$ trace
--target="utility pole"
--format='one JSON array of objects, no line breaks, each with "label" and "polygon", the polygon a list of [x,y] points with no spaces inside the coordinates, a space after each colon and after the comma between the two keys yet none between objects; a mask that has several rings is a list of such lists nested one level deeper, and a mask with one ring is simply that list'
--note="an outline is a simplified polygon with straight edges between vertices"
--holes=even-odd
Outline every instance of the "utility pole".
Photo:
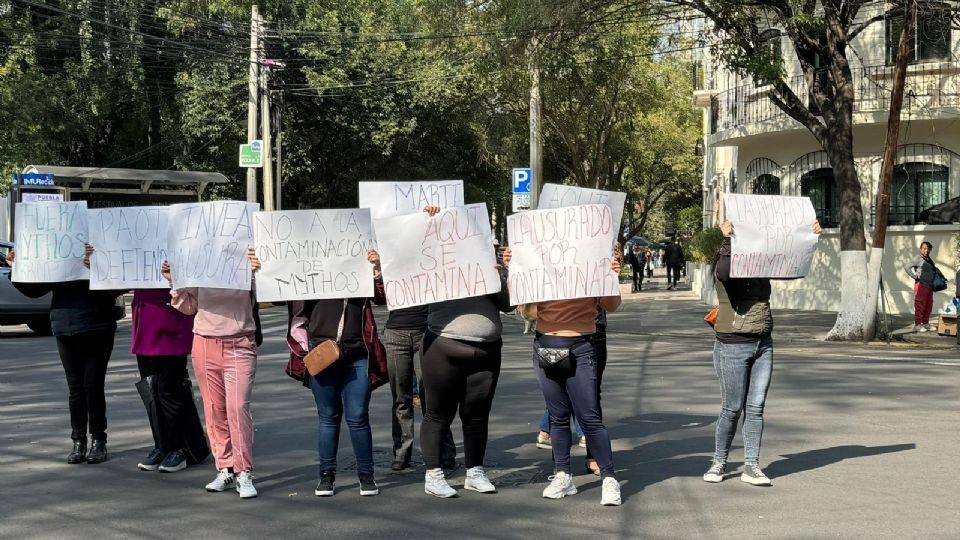
[{"label": "utility pole", "polygon": [[284,102],[282,91],[279,93],[280,99],[280,104],[275,108],[276,114],[275,131],[277,135],[276,164],[276,181],[275,200],[276,210],[282,210],[282,143],[283,139],[282,120],[281,115]]},{"label": "utility pole", "polygon": [[[257,111],[259,98],[258,93],[258,70],[259,60],[258,55],[259,41],[259,21],[258,6],[254,4],[251,9],[251,25],[250,48],[248,79],[248,145],[256,139],[257,133]],[[246,201],[256,203],[258,199],[256,179],[256,168],[247,168],[246,195]]]},{"label": "utility pole", "polygon": [[874,339],[876,332],[876,314],[881,282],[881,269],[884,251],[888,220],[892,179],[898,144],[906,77],[909,60],[911,33],[916,25],[918,4],[916,0],[904,0],[904,25],[900,38],[896,62],[884,153],[879,186],[875,207],[874,233],[868,268],[868,284],[864,330],[864,339],[868,341]]},{"label": "utility pole", "polygon": [[[270,112],[269,71],[266,67],[266,61],[260,71],[261,124],[262,122],[261,134],[263,141],[262,149],[264,157],[263,170],[264,210],[269,211],[275,210],[274,203],[274,185],[271,136],[271,122],[272,118]],[[259,15],[261,32],[263,28],[263,16]],[[261,47],[264,52],[265,61],[265,47]]]},{"label": "utility pole", "polygon": [[543,148],[541,121],[540,69],[537,62],[538,46],[538,39],[535,35],[531,41],[529,48],[529,70],[531,79],[529,117],[530,141],[530,161],[529,165],[531,170],[531,209],[538,209],[539,197],[542,184]]}]

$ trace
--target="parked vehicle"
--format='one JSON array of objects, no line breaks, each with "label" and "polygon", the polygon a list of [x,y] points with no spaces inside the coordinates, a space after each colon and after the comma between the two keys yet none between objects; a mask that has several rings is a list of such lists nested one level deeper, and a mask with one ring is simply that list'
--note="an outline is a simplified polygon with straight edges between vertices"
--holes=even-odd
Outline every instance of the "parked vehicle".
[{"label": "parked vehicle", "polygon": [[25,324],[34,332],[41,335],[47,335],[51,333],[49,313],[50,313],[51,293],[35,299],[25,296],[15,288],[9,278],[11,270],[6,263],[6,255],[13,247],[12,243],[0,240],[0,325],[20,325]]}]

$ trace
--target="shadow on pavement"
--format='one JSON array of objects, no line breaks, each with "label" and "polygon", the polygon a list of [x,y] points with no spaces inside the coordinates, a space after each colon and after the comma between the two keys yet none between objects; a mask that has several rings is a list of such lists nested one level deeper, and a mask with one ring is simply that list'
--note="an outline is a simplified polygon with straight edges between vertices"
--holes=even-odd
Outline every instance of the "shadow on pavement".
[{"label": "shadow on pavement", "polygon": [[784,459],[769,463],[765,470],[770,478],[776,478],[820,468],[837,463],[846,459],[858,458],[905,451],[916,449],[916,444],[912,443],[870,447],[860,445],[846,445],[806,451],[795,454],[783,454]]}]

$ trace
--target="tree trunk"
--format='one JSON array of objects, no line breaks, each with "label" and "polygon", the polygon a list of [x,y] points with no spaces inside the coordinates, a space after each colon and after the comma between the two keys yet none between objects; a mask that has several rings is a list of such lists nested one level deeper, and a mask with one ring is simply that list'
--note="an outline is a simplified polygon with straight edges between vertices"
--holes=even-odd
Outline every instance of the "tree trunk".
[{"label": "tree trunk", "polygon": [[839,191],[841,306],[837,319],[827,338],[832,341],[862,340],[863,334],[867,281],[866,244],[860,182],[856,168],[853,150],[853,82],[848,78],[848,84],[838,85],[834,110],[835,114],[825,115],[828,131],[824,144],[832,166],[835,184]]}]

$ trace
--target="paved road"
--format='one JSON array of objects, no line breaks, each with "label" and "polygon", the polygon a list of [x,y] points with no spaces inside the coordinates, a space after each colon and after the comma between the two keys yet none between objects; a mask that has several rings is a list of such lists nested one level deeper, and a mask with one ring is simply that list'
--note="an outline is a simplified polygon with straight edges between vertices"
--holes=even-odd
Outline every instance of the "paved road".
[{"label": "paved road", "polygon": [[[530,341],[518,319],[506,315],[504,369],[493,411],[487,467],[501,493],[487,496],[466,492],[454,500],[436,500],[422,492],[422,472],[390,473],[389,390],[374,393],[372,415],[381,497],[359,498],[348,437],[342,437],[339,491],[333,499],[313,497],[316,471],[316,413],[309,392],[285,377],[281,312],[265,312],[265,327],[273,330],[261,352],[254,399],[258,499],[243,501],[231,493],[208,494],[201,488],[214,474],[210,462],[173,475],[137,472],[135,463],[146,453],[150,434],[135,390],[136,364],[128,354],[129,326],[121,327],[107,383],[111,461],[97,466],[64,464],[69,442],[64,380],[52,339],[33,337],[25,330],[4,328],[0,336],[0,538],[265,538],[513,538],[960,538],[960,506],[956,489],[960,363],[953,352],[852,346],[793,340],[778,346],[762,456],[775,486],[756,489],[733,478],[714,486],[698,479],[708,465],[719,398],[711,363],[711,336],[707,331],[674,333],[677,320],[692,320],[705,309],[677,295],[650,293],[611,317],[610,362],[604,384],[604,411],[615,441],[617,474],[626,503],[620,508],[601,508],[599,479],[582,473],[576,478],[581,494],[558,502],[541,499],[540,493],[552,468],[549,453],[535,448],[533,440],[543,403],[529,364]],[[731,459],[737,467],[742,457],[739,436]],[[574,449],[574,464],[582,465],[582,449]],[[462,466],[451,483],[462,486]]]}]

